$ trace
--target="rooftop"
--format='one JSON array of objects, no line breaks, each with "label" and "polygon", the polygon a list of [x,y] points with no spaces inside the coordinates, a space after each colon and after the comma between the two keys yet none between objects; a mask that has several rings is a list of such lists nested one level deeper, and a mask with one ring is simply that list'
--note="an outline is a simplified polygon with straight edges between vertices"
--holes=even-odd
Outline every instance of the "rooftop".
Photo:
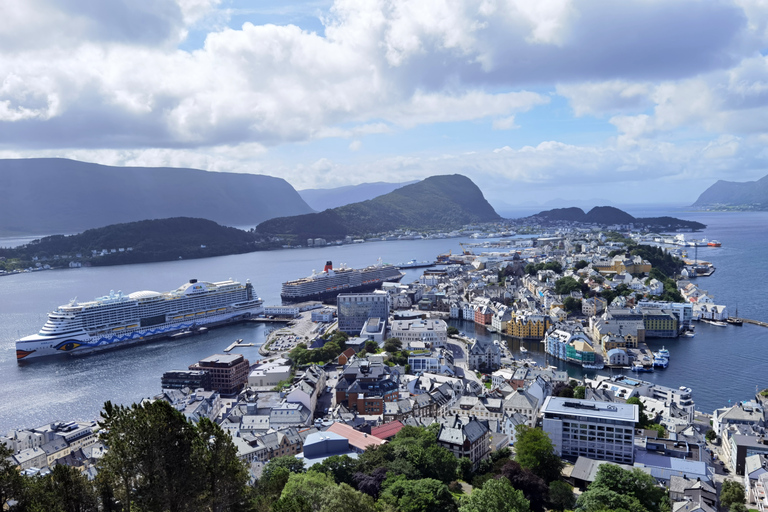
[{"label": "rooftop", "polygon": [[617,403],[604,403],[581,399],[567,398],[550,396],[546,398],[541,411],[545,414],[559,414],[585,416],[595,418],[636,422],[639,420],[639,410],[637,406],[633,404]]}]

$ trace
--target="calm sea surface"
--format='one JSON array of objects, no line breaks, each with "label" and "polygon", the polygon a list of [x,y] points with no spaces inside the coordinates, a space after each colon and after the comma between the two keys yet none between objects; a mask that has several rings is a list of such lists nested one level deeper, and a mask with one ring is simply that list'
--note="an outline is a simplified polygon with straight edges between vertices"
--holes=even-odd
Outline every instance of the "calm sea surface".
[{"label": "calm sea surface", "polygon": [[[57,420],[94,419],[106,400],[127,404],[158,393],[163,371],[184,368],[204,357],[221,351],[238,338],[261,345],[271,326],[248,324],[212,329],[207,335],[173,341],[165,340],[94,355],[23,364],[15,362],[15,339],[38,331],[45,321],[47,312],[72,299],[89,300],[113,290],[128,293],[140,290],[166,291],[176,288],[191,278],[213,281],[231,277],[242,282],[249,278],[266,304],[278,304],[281,282],[310,274],[313,269],[321,270],[326,260],[358,267],[372,264],[380,257],[390,263],[434,258],[437,254],[451,250],[460,252],[459,239],[367,243],[348,246],[265,252],[206,259],[113,267],[61,270],[0,277],[0,433],[18,427],[31,427]],[[768,387],[768,329],[750,325],[721,327],[698,323],[696,338],[649,341],[651,348],[667,347],[671,353],[670,367],[641,377],[668,386],[692,386],[698,410],[709,412],[732,401],[750,398],[758,388]],[[713,262],[718,269],[711,277],[698,279],[699,285],[710,292],[718,303],[738,308],[739,316],[768,321],[768,296],[765,285],[768,280],[768,213],[703,213],[665,212],[682,218],[701,221],[709,226],[701,236],[722,241],[721,248],[699,248],[699,258]],[[541,343],[525,342],[528,356],[543,363],[547,360]],[[463,322],[460,326],[468,335],[493,336],[472,324]],[[550,360],[579,378],[583,375],[581,368]],[[256,347],[239,350],[252,361],[259,358]],[[417,279],[423,270],[408,270],[404,283]],[[514,354],[519,354],[520,341],[509,342]],[[629,211],[638,216],[652,213]]]}]

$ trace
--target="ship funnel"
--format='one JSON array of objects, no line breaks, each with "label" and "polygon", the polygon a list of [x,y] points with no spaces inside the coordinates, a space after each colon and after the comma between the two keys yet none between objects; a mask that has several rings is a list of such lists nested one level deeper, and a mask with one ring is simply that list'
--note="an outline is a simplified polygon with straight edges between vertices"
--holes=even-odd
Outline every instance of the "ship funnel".
[{"label": "ship funnel", "polygon": [[324,269],[325,272],[329,272],[333,270],[332,265],[332,260],[331,262],[330,260],[326,262]]}]

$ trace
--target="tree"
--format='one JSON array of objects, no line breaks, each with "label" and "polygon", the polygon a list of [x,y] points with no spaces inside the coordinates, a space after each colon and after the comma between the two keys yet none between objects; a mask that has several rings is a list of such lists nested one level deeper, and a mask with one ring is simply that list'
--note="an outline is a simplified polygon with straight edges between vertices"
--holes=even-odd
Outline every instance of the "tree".
[{"label": "tree", "polygon": [[197,426],[186,419],[183,414],[163,400],[126,407],[106,403],[100,424],[102,428],[101,438],[109,449],[100,462],[97,484],[104,510],[166,510],[172,512],[204,510],[237,510],[245,507],[246,497],[247,472],[229,436],[219,426],[208,420],[203,420]]},{"label": "tree", "polygon": [[205,443],[200,455],[204,480],[203,487],[204,491],[203,502],[211,512],[225,512],[243,510],[247,507],[247,495],[246,490],[249,478],[248,471],[238,456],[237,449],[228,434],[217,424],[207,418],[202,418],[197,425],[198,434],[201,439]]},{"label": "tree", "polygon": [[459,335],[460,332],[459,329],[453,326],[448,326],[447,329],[447,335],[450,336],[454,336]]},{"label": "tree", "polygon": [[521,491],[530,504],[530,510],[534,512],[543,512],[546,504],[549,491],[547,484],[544,480],[529,470],[524,468],[517,461],[508,461],[501,469],[499,476],[507,479],[514,488]]},{"label": "tree", "polygon": [[94,487],[82,473],[75,468],[64,465],[55,465],[50,474],[26,479],[24,490],[17,506],[10,510],[60,512],[98,512],[97,499]]},{"label": "tree", "polygon": [[580,270],[588,266],[589,264],[588,262],[584,260],[580,260],[574,264],[574,269],[576,270]]},{"label": "tree", "polygon": [[458,512],[529,512],[530,508],[528,502],[523,495],[522,491],[514,489],[507,479],[500,479],[492,479],[485,482],[481,488],[475,488],[470,495],[463,498]]},{"label": "tree", "polygon": [[387,476],[387,469],[384,467],[375,468],[370,474],[367,474],[360,472],[354,474],[353,478],[359,491],[363,492],[374,498],[374,499],[378,497],[383,483]]},{"label": "tree", "polygon": [[574,396],[574,391],[573,387],[569,386],[569,385],[562,382],[555,383],[553,390],[553,395],[558,397],[573,398]]},{"label": "tree", "polygon": [[305,473],[292,473],[279,499],[275,504],[274,511],[331,512],[347,509],[356,511],[371,512],[375,511],[373,499],[369,496],[354,489],[345,483],[337,485],[329,475],[311,470]]},{"label": "tree", "polygon": [[623,508],[631,512],[654,511],[659,510],[668,511],[670,507],[666,490],[657,486],[654,477],[638,469],[625,470],[614,464],[603,464],[599,468],[594,481],[577,501],[577,507],[588,511],[604,509]]},{"label": "tree", "polygon": [[354,475],[358,472],[359,462],[355,459],[353,459],[347,455],[334,455],[327,458],[320,463],[313,466],[313,471],[329,474],[337,484],[344,483],[353,486],[355,485]]},{"label": "tree", "polygon": [[563,304],[564,310],[569,313],[580,312],[582,308],[582,304],[581,300],[575,298],[570,296],[569,296],[564,299]]},{"label": "tree", "polygon": [[109,449],[101,461],[100,473],[106,484],[113,489],[115,497],[125,511],[135,506],[142,509],[176,512],[200,510],[199,490],[203,485],[198,454],[202,445],[195,428],[182,414],[165,401],[156,401],[145,404],[134,404],[130,407],[114,406],[108,401],[104,408],[101,437]]},{"label": "tree", "polygon": [[558,511],[562,511],[568,509],[573,509],[576,503],[576,497],[571,486],[565,482],[560,480],[557,480],[550,483],[549,488],[548,498],[551,508]]},{"label": "tree", "polygon": [[709,443],[714,443],[717,438],[717,436],[714,430],[712,429],[708,429],[705,435],[706,441],[711,442]]},{"label": "tree", "polygon": [[563,295],[571,293],[573,291],[577,291],[581,290],[581,284],[577,280],[570,276],[566,276],[557,280],[555,283],[555,293],[559,295]]},{"label": "tree", "polygon": [[379,500],[382,503],[402,512],[450,512],[456,510],[456,504],[446,484],[434,479],[407,480],[405,476],[401,475],[394,480],[388,479]]},{"label": "tree", "polygon": [[470,482],[472,478],[473,474],[472,469],[473,465],[471,461],[468,457],[462,457],[458,459],[457,470],[457,478],[465,481],[466,482]]},{"label": "tree", "polygon": [[523,467],[529,469],[547,483],[559,479],[564,465],[557,453],[549,437],[543,430],[519,424],[516,428],[516,460]]},{"label": "tree", "polygon": [[378,343],[372,340],[368,340],[365,344],[364,350],[368,353],[373,354],[378,353],[379,349]]},{"label": "tree", "polygon": [[0,443],[0,510],[4,510],[9,500],[15,500],[20,497],[23,486],[23,482],[22,477],[16,467],[16,465],[10,458],[14,453],[3,444]]},{"label": "tree", "polygon": [[725,480],[723,483],[720,494],[720,503],[722,507],[730,509],[732,505],[738,504],[742,504],[746,503],[744,486],[740,483],[735,481]]},{"label": "tree", "polygon": [[402,348],[402,341],[397,338],[388,338],[384,343],[383,347],[385,351],[391,354],[400,351]]},{"label": "tree", "polygon": [[585,397],[585,386],[580,385],[573,388],[574,393],[573,397],[579,399],[584,399]]}]

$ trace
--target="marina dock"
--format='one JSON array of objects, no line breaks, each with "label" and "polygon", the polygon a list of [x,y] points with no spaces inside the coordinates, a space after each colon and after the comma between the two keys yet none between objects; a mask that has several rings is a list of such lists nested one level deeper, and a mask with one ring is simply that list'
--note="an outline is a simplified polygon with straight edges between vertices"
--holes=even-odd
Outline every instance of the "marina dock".
[{"label": "marina dock", "polygon": [[742,322],[760,326],[764,327],[768,327],[768,323],[756,320],[749,319],[743,318],[739,318]]},{"label": "marina dock", "polygon": [[224,348],[224,352],[229,352],[235,348],[242,347],[252,347],[255,345],[252,343],[242,343],[243,341],[242,339],[238,339],[230,345],[225,349]]}]

